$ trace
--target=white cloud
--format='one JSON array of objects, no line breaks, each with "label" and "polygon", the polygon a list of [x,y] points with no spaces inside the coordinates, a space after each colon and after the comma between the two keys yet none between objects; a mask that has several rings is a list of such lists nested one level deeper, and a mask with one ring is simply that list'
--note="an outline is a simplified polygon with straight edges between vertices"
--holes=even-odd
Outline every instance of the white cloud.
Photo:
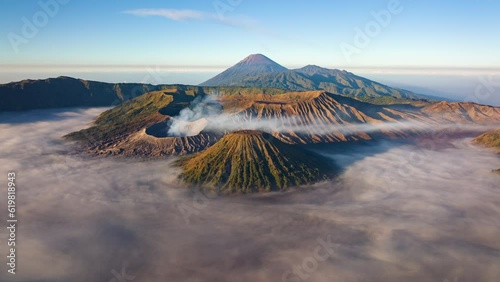
[{"label": "white cloud", "polygon": [[233,15],[231,16],[221,12],[216,13],[212,13],[194,10],[184,9],[136,9],[134,10],[129,10],[122,12],[125,13],[137,16],[148,17],[155,16],[167,18],[167,19],[177,21],[210,21],[219,23],[225,25],[244,29],[265,34],[269,34],[270,33],[269,29],[260,27],[258,22],[252,18],[242,15]]},{"label": "white cloud", "polygon": [[211,17],[211,15],[200,11],[184,9],[185,10],[169,9],[138,9],[134,10],[123,11],[124,13],[139,16],[158,16],[167,18],[171,20],[179,21],[188,20],[204,20]]},{"label": "white cloud", "polygon": [[[500,198],[497,175],[490,170],[499,167],[500,160],[496,154],[473,146],[469,140],[445,140],[433,149],[426,144],[407,144],[384,142],[344,147],[333,144],[319,151],[333,158],[344,170],[337,180],[315,185],[315,189],[302,188],[283,193],[226,197],[213,199],[177,185],[178,168],[172,166],[173,158],[148,162],[132,159],[99,158],[93,159],[65,153],[69,148],[61,140],[62,135],[87,126],[103,109],[53,109],[0,114],[0,176],[12,170],[18,172],[17,184],[22,188],[22,201],[19,211],[24,222],[17,235],[23,238],[18,257],[23,258],[23,270],[18,273],[18,281],[80,281],[113,281],[113,271],[137,277],[134,281],[273,281],[282,281],[283,273],[299,266],[312,255],[318,239],[330,238],[335,245],[333,255],[317,267],[306,281],[371,281],[498,281],[500,276],[499,236],[500,230]],[[0,281],[12,281],[7,272],[1,271]],[[294,274],[288,281],[300,281]],[[402,166],[406,174],[399,173]]]}]

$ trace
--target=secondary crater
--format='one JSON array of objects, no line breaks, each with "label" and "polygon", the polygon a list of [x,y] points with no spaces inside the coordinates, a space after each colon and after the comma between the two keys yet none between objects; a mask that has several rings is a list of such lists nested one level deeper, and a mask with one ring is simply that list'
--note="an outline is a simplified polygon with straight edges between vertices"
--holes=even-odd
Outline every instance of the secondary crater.
[{"label": "secondary crater", "polygon": [[159,138],[174,137],[187,137],[196,136],[200,134],[207,126],[209,122],[206,118],[200,118],[193,121],[189,121],[168,117],[163,121],[146,128],[146,134]]}]

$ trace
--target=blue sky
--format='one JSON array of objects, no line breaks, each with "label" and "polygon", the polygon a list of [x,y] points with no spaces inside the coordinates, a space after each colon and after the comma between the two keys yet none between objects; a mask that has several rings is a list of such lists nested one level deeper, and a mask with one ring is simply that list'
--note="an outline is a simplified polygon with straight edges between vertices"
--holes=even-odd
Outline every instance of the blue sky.
[{"label": "blue sky", "polygon": [[[440,74],[477,73],[481,75],[500,74],[500,36],[498,36],[500,1],[435,1],[387,0],[331,1],[191,0],[177,1],[129,0],[0,0],[3,6],[0,12],[1,35],[0,40],[0,82],[26,78],[46,77],[55,74],[78,74],[96,79],[121,81],[140,80],[153,68],[167,76],[162,82],[198,83],[252,53],[263,53],[286,67],[293,68],[311,64],[350,70],[360,73],[382,73],[415,75],[428,73],[429,68]],[[57,3],[54,13],[46,13],[40,3]],[[36,26],[37,31],[24,35],[26,21]],[[357,44],[355,39],[360,30],[365,36],[364,44]],[[379,21],[375,14],[386,15]],[[348,56],[346,50],[357,50]]]}]

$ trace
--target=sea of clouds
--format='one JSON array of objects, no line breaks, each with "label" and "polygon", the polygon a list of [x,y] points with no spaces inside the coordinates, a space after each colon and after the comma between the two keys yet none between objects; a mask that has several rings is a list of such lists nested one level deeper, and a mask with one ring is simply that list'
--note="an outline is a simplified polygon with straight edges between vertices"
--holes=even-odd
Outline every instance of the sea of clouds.
[{"label": "sea of clouds", "polygon": [[[18,267],[16,276],[6,273],[6,255],[2,256],[1,281],[43,282],[94,281],[379,281],[500,281],[500,177],[490,171],[500,167],[500,158],[492,152],[472,145],[470,138],[458,139],[420,140],[416,142],[394,142],[386,141],[354,146],[332,144],[314,149],[332,158],[343,170],[338,179],[281,193],[220,197],[190,190],[177,184],[178,169],[172,165],[175,158],[153,161],[122,159],[93,159],[72,154],[71,145],[63,142],[61,136],[87,126],[103,109],[64,109],[0,114],[0,173],[7,184],[6,174],[15,171],[18,190]],[[0,228],[0,250],[7,255],[7,228]],[[0,191],[0,210],[6,211],[6,188]],[[1,212],[1,222],[6,225],[6,212]]]}]

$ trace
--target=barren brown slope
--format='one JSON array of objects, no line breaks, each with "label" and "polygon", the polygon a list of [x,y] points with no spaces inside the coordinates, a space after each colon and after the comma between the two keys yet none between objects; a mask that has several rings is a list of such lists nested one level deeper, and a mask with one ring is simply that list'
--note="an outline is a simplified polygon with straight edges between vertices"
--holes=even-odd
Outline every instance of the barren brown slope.
[{"label": "barren brown slope", "polygon": [[[395,138],[400,137],[407,137],[418,131],[419,126],[423,127],[433,121],[421,114],[418,109],[403,111],[394,108],[381,106],[365,103],[323,91],[316,91],[312,92],[298,92],[275,95],[260,95],[252,97],[221,97],[221,104],[230,106],[232,112],[237,112],[234,117],[235,123],[247,123],[260,120],[270,120],[276,123],[274,136],[288,143],[298,144],[367,140],[380,136]],[[407,124],[411,122],[411,127]]]},{"label": "barren brown slope", "polygon": [[444,102],[437,103],[424,107],[421,111],[436,120],[457,123],[471,123],[485,125],[491,125],[500,124],[500,108],[468,102]]},{"label": "barren brown slope", "polygon": [[184,182],[206,188],[211,188],[223,193],[245,193],[276,190],[282,190],[288,187],[306,184],[326,179],[333,174],[333,166],[331,161],[313,153],[305,151],[299,147],[283,143],[269,134],[263,132],[246,130],[230,133],[205,151],[178,162],[184,170],[180,177]]}]

